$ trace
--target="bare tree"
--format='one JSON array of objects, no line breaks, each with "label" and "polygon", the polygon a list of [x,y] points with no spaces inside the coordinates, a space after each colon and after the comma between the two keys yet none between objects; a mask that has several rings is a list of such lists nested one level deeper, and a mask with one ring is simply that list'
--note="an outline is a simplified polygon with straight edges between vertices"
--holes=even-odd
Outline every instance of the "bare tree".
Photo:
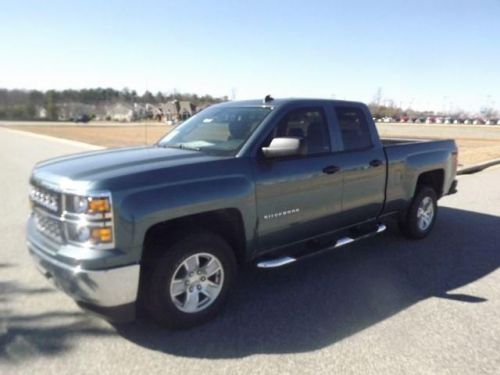
[{"label": "bare tree", "polygon": [[382,88],[380,87],[378,87],[376,92],[372,100],[372,103],[378,106],[381,105],[382,99]]}]

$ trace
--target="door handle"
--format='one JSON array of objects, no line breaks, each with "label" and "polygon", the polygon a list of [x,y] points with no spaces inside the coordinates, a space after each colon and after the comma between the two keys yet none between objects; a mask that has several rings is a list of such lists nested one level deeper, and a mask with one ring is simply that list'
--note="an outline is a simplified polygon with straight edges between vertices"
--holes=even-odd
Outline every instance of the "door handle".
[{"label": "door handle", "polygon": [[333,174],[339,171],[340,171],[341,168],[337,166],[332,165],[324,168],[323,171],[326,174]]},{"label": "door handle", "polygon": [[381,160],[375,159],[369,162],[370,166],[375,167],[381,166],[384,163]]}]

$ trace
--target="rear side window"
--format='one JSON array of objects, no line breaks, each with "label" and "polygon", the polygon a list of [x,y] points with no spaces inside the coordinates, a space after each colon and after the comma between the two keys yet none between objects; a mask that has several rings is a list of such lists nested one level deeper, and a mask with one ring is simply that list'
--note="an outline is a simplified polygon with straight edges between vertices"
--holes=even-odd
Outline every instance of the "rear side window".
[{"label": "rear side window", "polygon": [[351,150],[364,149],[370,147],[372,144],[370,137],[370,133],[364,112],[359,108],[344,106],[335,107],[335,111],[341,131],[345,151],[346,150]]}]

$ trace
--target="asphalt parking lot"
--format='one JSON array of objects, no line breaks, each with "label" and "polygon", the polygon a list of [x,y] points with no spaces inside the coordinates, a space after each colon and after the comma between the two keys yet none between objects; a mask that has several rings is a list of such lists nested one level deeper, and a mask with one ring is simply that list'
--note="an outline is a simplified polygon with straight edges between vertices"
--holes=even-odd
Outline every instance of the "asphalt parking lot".
[{"label": "asphalt parking lot", "polygon": [[0,129],[0,159],[1,163],[0,204],[2,215],[0,223],[0,374],[96,373],[101,374],[141,373],[186,374],[196,373],[255,374],[281,373],[350,374],[499,374],[500,367],[500,167],[459,178],[459,194],[442,199],[438,220],[432,234],[423,241],[409,241],[400,236],[394,227],[377,237],[289,267],[269,272],[245,270],[240,277],[239,287],[222,315],[207,325],[187,331],[168,332],[145,320],[129,325],[115,326],[82,312],[71,300],[48,284],[36,270],[26,250],[24,238],[24,223],[29,211],[27,196],[29,173],[34,163],[57,155],[85,151],[85,146]]}]

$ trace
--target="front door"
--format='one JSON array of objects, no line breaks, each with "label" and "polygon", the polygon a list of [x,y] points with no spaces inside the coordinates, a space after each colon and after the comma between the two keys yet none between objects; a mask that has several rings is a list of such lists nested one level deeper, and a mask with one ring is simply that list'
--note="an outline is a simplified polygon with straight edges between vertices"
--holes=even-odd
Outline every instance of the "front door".
[{"label": "front door", "polygon": [[329,129],[323,106],[294,109],[285,114],[263,146],[266,146],[275,137],[297,137],[302,140],[304,147],[304,156],[269,160],[262,157],[255,161],[256,196],[257,202],[259,250],[264,251],[291,244],[335,229],[341,209],[342,195],[342,171],[335,169],[337,156],[332,153]]}]

